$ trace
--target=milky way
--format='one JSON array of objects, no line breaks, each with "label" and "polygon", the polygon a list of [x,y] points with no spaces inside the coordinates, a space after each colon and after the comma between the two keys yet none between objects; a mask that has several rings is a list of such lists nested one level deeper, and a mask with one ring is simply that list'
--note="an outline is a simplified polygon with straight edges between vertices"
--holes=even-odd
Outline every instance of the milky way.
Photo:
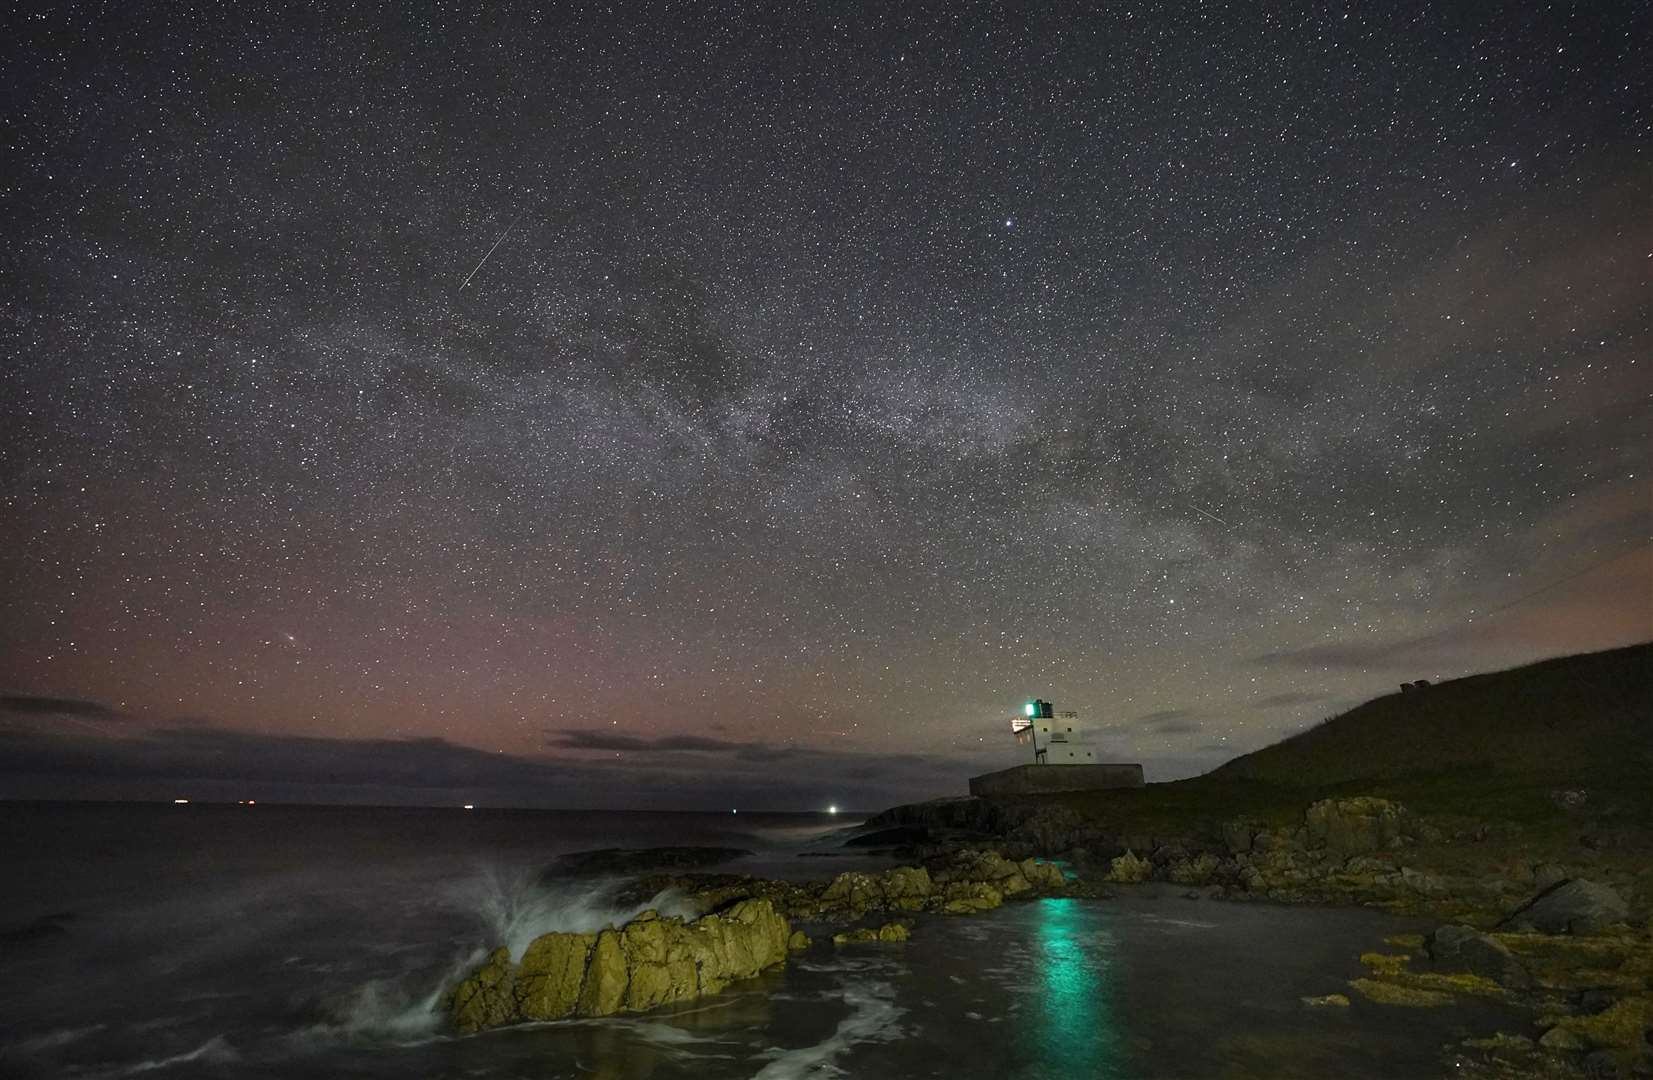
[{"label": "milky way", "polygon": [[1453,9],[1334,8],[1290,15],[1123,9],[1035,21],[1010,8],[720,4],[635,6],[533,15],[124,7],[14,13],[7,37],[0,459],[0,796],[251,792],[313,799],[651,806],[868,804],[961,791],[963,775],[1020,760],[1006,720],[1032,694],[1082,713],[1102,757],[1146,762],[1151,779],[1192,775],[1414,677],[1438,678],[1653,637],[1649,505],[1649,24],[1640,4],[1483,16]]}]

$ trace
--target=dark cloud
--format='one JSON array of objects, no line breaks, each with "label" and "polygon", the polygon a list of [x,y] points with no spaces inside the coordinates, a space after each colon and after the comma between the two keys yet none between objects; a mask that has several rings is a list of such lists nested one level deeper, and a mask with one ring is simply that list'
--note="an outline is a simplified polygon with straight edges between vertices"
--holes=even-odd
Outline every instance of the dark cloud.
[{"label": "dark cloud", "polygon": [[658,751],[731,752],[745,749],[752,745],[707,737],[687,735],[676,735],[647,738],[606,731],[573,729],[548,732],[546,744],[550,748],[607,751]]},{"label": "dark cloud", "polygon": [[[242,732],[213,727],[176,726],[116,735],[37,730],[9,734],[0,763],[0,798],[122,797],[157,798],[194,793],[207,797],[430,803],[477,801],[498,805],[612,808],[639,807],[701,809],[740,805],[809,810],[831,803],[876,809],[915,795],[963,794],[965,778],[977,769],[960,757],[905,754],[879,755],[697,739],[570,738],[559,743],[562,748],[662,751],[657,761],[518,755],[486,751],[434,737],[344,739]],[[783,763],[798,768],[776,772]]]},{"label": "dark cloud", "polygon": [[118,712],[98,702],[82,699],[24,695],[0,695],[0,710],[26,715],[62,715],[86,718],[107,719],[119,716]]}]

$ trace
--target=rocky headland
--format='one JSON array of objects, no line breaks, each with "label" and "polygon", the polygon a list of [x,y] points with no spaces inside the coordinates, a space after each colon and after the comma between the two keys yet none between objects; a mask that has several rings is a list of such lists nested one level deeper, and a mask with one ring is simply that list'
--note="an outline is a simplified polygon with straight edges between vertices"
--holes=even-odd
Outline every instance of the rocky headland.
[{"label": "rocky headland", "polygon": [[1653,745],[1653,646],[1638,646],[1392,694],[1198,779],[1140,789],[1004,799],[956,798],[895,807],[867,821],[845,845],[861,854],[887,850],[904,864],[878,872],[848,871],[826,881],[788,881],[692,870],[715,860],[604,853],[596,865],[663,869],[634,879],[625,898],[636,904],[669,889],[689,898],[701,917],[686,921],[652,915],[594,934],[550,934],[536,940],[518,961],[499,950],[456,990],[450,1002],[455,1026],[468,1031],[518,1021],[641,1010],[702,995],[785,962],[789,952],[814,947],[890,947],[922,929],[922,919],[988,912],[1006,901],[1055,895],[1103,898],[1138,887],[1197,900],[1370,906],[1434,921],[1433,931],[1389,939],[1390,952],[1352,952],[1366,970],[1360,978],[1332,980],[1302,1007],[1337,1010],[1359,1001],[1388,1008],[1449,1008],[1460,1002],[1495,1000],[1529,1016],[1525,1027],[1443,1048],[1443,1068],[1460,1075],[1495,1077],[1653,1077]]}]

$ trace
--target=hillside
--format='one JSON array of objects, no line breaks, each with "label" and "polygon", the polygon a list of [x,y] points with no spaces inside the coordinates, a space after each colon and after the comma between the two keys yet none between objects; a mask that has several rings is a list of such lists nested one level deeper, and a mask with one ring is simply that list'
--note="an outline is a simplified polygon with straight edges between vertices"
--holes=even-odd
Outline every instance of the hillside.
[{"label": "hillside", "polygon": [[1457,679],[1411,693],[1393,693],[1365,703],[1300,734],[1234,760],[1209,774],[1212,779],[1260,781],[1294,787],[1319,786],[1470,768],[1549,778],[1635,778],[1653,785],[1653,643],[1553,659],[1518,668]]}]

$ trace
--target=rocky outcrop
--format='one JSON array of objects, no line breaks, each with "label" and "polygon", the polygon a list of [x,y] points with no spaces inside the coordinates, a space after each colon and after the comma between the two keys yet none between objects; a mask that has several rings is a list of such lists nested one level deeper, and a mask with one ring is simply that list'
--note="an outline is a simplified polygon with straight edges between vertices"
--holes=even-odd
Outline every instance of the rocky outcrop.
[{"label": "rocky outcrop", "polygon": [[1501,929],[1518,930],[1536,930],[1546,933],[1594,934],[1613,924],[1623,922],[1628,916],[1628,905],[1612,887],[1582,879],[1574,879],[1559,884],[1540,894],[1511,914],[1501,925]]},{"label": "rocky outcrop", "polygon": [[876,928],[866,927],[833,934],[833,944],[838,946],[865,943],[904,943],[910,939],[910,925],[903,922],[892,922]]},{"label": "rocky outcrop", "polygon": [[1449,925],[1438,928],[1426,941],[1430,956],[1443,970],[1465,972],[1491,979],[1506,987],[1519,988],[1531,984],[1528,974],[1510,950],[1501,942],[1468,926]]},{"label": "rocky outcrop", "polygon": [[1401,845],[1403,808],[1387,800],[1370,797],[1344,799],[1325,799],[1310,805],[1305,814],[1305,823],[1311,847],[1322,847],[1336,855],[1345,857],[1365,853],[1385,850]]},{"label": "rocky outcrop", "polygon": [[593,933],[556,932],[535,939],[515,964],[506,949],[495,950],[481,967],[455,989],[449,1001],[449,1013],[458,1031],[473,1032],[516,1022],[639,1011],[720,991],[732,981],[750,977],[785,960],[789,947],[790,925],[766,899],[747,899],[691,922],[646,912],[624,926]]},{"label": "rocky outcrop", "polygon": [[1104,880],[1120,883],[1137,883],[1149,880],[1153,872],[1153,865],[1147,860],[1140,858],[1128,849],[1124,854],[1111,860],[1110,868]]},{"label": "rocky outcrop", "polygon": [[687,893],[703,908],[720,906],[742,898],[763,897],[788,918],[816,922],[854,922],[873,912],[940,912],[955,914],[994,909],[1006,898],[1066,892],[1068,884],[1060,866],[1030,858],[1015,862],[993,851],[966,848],[947,852],[932,858],[927,866],[901,866],[882,872],[846,871],[826,882],[786,882],[728,875],[696,875],[642,878],[628,897],[651,896],[669,887]]}]

